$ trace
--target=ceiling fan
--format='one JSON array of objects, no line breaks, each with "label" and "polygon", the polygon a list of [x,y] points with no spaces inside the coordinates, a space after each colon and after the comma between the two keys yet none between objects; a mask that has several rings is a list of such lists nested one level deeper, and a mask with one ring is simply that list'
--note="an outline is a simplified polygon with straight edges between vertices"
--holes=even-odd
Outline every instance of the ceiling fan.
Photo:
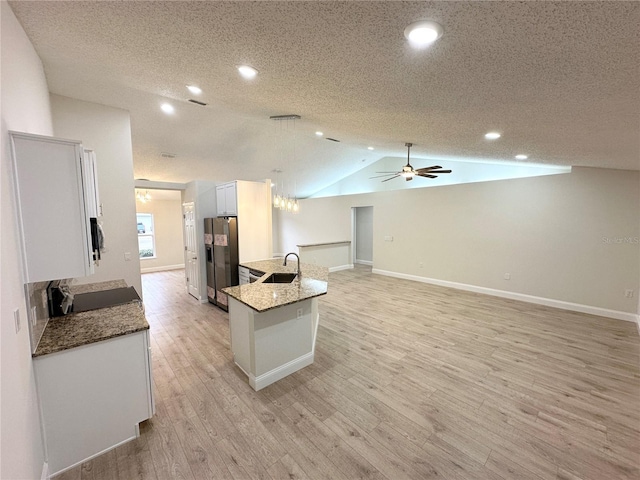
[{"label": "ceiling fan", "polygon": [[409,160],[410,154],[410,148],[412,147],[412,143],[405,143],[405,145],[408,149],[407,158],[407,164],[398,172],[375,172],[383,174],[378,176],[370,177],[371,179],[376,178],[381,178],[386,176],[390,176],[381,182],[385,182],[400,176],[404,177],[406,181],[412,181],[414,176],[419,176],[429,178],[437,178],[437,174],[451,173],[451,170],[442,170],[442,167],[437,165],[416,169],[412,167]]}]

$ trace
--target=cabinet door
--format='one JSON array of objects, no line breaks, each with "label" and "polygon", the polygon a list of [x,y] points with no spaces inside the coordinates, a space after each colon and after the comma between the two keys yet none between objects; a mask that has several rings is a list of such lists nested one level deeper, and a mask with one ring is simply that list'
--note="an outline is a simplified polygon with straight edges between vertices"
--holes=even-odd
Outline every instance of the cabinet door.
[{"label": "cabinet door", "polygon": [[226,211],[226,215],[237,215],[237,203],[236,186],[235,182],[225,185],[225,197]]},{"label": "cabinet door", "polygon": [[33,360],[41,407],[45,438],[49,455],[49,471],[54,474],[78,464],[137,436],[136,425],[152,416],[153,412],[147,330],[39,357]]},{"label": "cabinet door", "polygon": [[83,153],[81,143],[47,137],[11,132],[14,179],[22,247],[26,283],[56,279],[82,277],[93,273],[90,243],[90,227],[85,203],[81,163]]},{"label": "cabinet door", "polygon": [[216,188],[216,202],[217,216],[221,216],[226,214],[226,206],[225,189],[225,185],[217,185]]}]

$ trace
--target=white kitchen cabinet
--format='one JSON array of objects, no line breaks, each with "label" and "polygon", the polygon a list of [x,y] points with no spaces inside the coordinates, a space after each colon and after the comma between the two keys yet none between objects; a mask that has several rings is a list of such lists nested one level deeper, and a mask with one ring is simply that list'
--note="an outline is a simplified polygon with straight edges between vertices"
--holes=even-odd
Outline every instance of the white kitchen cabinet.
[{"label": "white kitchen cabinet", "polygon": [[[83,150],[80,142],[44,136],[10,132],[13,163],[13,172],[23,257],[25,283],[86,276],[93,273],[93,258],[89,214],[86,199],[89,194],[89,174],[84,167]],[[95,185],[95,177],[91,180]]]},{"label": "white kitchen cabinet", "polygon": [[50,474],[54,475],[107,451],[139,436],[138,424],[152,416],[154,410],[148,330],[134,333],[34,358],[34,366],[43,418],[45,441],[48,452],[48,465]]},{"label": "white kitchen cabinet", "polygon": [[236,182],[231,182],[216,186],[217,212],[218,216],[237,216],[237,199]]}]

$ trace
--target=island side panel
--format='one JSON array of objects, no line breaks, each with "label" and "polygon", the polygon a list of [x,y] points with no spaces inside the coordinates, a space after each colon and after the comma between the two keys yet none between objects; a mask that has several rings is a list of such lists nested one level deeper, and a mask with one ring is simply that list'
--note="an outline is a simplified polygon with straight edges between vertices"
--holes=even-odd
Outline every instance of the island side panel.
[{"label": "island side panel", "polygon": [[313,357],[307,358],[312,352],[313,348],[314,320],[312,316],[312,301],[310,299],[264,312],[255,314],[254,333],[256,364],[255,377],[260,377],[270,373],[277,374],[273,371],[300,359],[304,357],[312,363]]}]

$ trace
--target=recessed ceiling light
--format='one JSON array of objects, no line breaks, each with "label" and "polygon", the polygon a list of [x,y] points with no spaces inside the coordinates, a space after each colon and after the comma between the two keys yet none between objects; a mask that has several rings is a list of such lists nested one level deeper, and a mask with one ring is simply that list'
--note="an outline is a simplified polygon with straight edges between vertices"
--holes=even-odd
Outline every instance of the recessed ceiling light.
[{"label": "recessed ceiling light", "polygon": [[485,134],[485,138],[490,140],[494,140],[500,138],[501,136],[501,134],[497,132],[489,132]]},{"label": "recessed ceiling light", "polygon": [[316,135],[321,137],[322,135],[323,137],[323,132],[319,131],[316,131],[315,133]]},{"label": "recessed ceiling light", "polygon": [[525,160],[529,157],[527,155],[523,154],[519,154],[515,156],[516,159],[521,160]]},{"label": "recessed ceiling light", "polygon": [[251,79],[255,78],[258,72],[256,69],[250,66],[246,65],[241,65],[237,67],[239,72],[243,78],[247,79]]},{"label": "recessed ceiling light", "polygon": [[166,114],[170,114],[174,113],[174,108],[171,104],[165,103],[164,102],[161,106],[162,111],[166,113]]},{"label": "recessed ceiling light", "polygon": [[416,48],[423,48],[429,45],[442,36],[443,32],[442,26],[432,21],[419,21],[411,24],[405,28],[404,35],[412,46]]},{"label": "recessed ceiling light", "polygon": [[194,85],[188,85],[186,86],[191,93],[195,95],[199,95],[202,93],[202,89]]},{"label": "recessed ceiling light", "polygon": [[368,150],[372,151],[373,149],[374,151],[374,147],[370,146],[369,145]]}]

